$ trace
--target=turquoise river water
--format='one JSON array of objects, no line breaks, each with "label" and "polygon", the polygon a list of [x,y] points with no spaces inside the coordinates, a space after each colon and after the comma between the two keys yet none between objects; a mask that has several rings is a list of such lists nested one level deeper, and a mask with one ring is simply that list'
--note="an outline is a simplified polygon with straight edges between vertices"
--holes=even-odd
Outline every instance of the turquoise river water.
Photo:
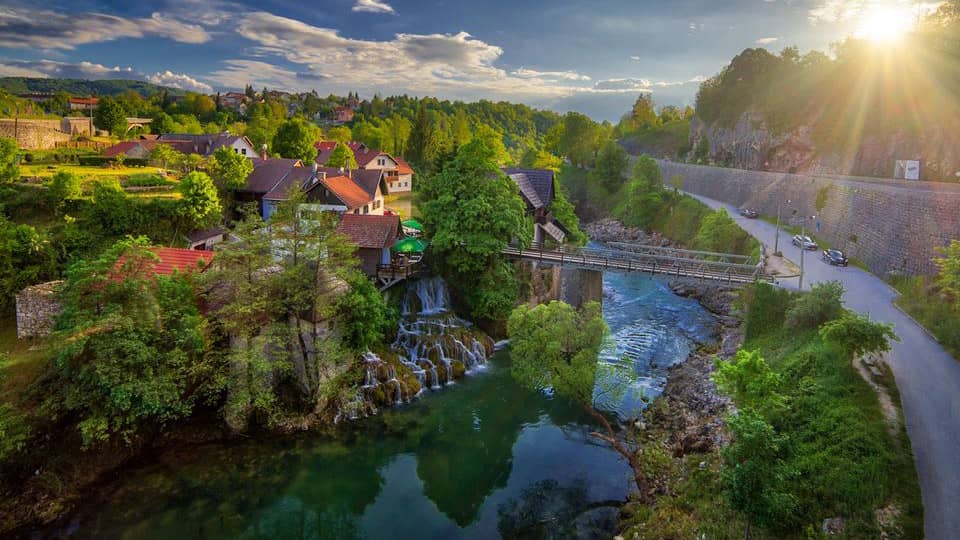
[{"label": "turquoise river water", "polygon": [[[609,536],[615,524],[617,506],[628,497],[633,485],[627,465],[612,451],[588,435],[593,424],[581,409],[559,398],[522,389],[509,376],[509,352],[500,352],[457,384],[426,392],[420,399],[353,423],[336,439],[314,435],[209,445],[160,457],[157,463],[126,473],[79,508],[56,532],[76,538],[185,539],[201,538],[276,539],[356,538],[425,539],[516,537],[589,538]],[[695,302],[674,296],[662,281],[640,276],[607,275],[604,279],[604,314],[616,341],[602,361],[614,363],[633,391],[610,407],[629,417],[641,403],[640,393],[653,397],[662,390],[667,366],[685,358],[693,345],[713,339],[714,319]]]}]

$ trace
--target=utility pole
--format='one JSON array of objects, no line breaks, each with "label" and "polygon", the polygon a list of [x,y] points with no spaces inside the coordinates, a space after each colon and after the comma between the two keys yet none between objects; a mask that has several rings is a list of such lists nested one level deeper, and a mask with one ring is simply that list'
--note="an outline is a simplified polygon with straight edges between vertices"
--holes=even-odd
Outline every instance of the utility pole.
[{"label": "utility pole", "polygon": [[[806,249],[806,245],[805,224],[808,217],[804,216],[801,227],[801,246],[800,267],[799,286],[798,288],[801,292],[803,289],[804,265],[804,257]],[[812,219],[816,220],[816,216],[812,216]]]},{"label": "utility pole", "polygon": [[[774,254],[779,254],[779,239],[781,227],[781,214],[782,200],[778,200],[777,218],[776,227],[775,243],[774,250]],[[786,203],[791,204],[791,200],[788,199]]]}]

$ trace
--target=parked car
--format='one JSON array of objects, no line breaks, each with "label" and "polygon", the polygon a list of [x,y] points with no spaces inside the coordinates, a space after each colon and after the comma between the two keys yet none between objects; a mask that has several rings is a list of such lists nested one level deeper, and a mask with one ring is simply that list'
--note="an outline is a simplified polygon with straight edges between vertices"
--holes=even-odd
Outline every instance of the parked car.
[{"label": "parked car", "polygon": [[822,260],[831,265],[844,266],[844,267],[848,266],[848,260],[842,251],[831,249],[827,249],[822,252]]},{"label": "parked car", "polygon": [[792,243],[796,246],[806,250],[817,250],[819,246],[809,236],[795,235],[792,238]]},{"label": "parked car", "polygon": [[757,210],[752,208],[742,208],[739,213],[744,217],[751,219],[755,219],[759,217],[759,214]]}]

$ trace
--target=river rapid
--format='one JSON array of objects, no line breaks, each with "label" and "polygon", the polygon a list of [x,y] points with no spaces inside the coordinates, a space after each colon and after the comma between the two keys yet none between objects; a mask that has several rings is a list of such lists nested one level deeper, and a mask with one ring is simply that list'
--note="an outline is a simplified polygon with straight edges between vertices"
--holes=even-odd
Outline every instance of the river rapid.
[{"label": "river rapid", "polygon": [[[128,472],[91,498],[55,530],[38,532],[37,537],[172,539],[201,538],[405,538],[428,539],[517,537],[590,538],[609,536],[615,530],[618,507],[633,489],[632,474],[617,454],[588,435],[593,422],[581,409],[562,399],[521,388],[511,379],[509,351],[502,351],[468,369],[466,377],[452,384],[431,385],[412,401],[348,423],[336,439],[312,434],[206,445],[159,456],[157,463]],[[603,281],[603,311],[614,341],[601,360],[615,367],[619,380],[631,390],[607,406],[625,419],[633,416],[646,399],[654,397],[664,388],[667,367],[686,358],[694,346],[714,340],[715,319],[694,301],[675,296],[662,281],[644,276],[607,274]]]}]

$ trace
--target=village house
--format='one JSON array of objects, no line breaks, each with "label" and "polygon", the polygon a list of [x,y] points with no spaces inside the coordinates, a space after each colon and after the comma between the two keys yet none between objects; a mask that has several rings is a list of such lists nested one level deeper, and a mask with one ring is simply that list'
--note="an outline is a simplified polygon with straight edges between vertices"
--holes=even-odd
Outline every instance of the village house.
[{"label": "village house", "polygon": [[[364,143],[351,142],[346,144],[353,153],[359,169],[364,170],[382,170],[390,193],[397,193],[410,192],[412,188],[413,169],[401,158],[394,157],[385,152],[367,147]],[[339,143],[335,141],[320,141],[314,144],[318,151],[317,162],[321,165],[325,165]]]},{"label": "village house", "polygon": [[391,265],[391,248],[401,237],[401,231],[400,220],[398,216],[344,214],[337,228],[338,232],[346,236],[351,242],[357,246],[357,255],[361,263],[361,270],[369,277],[377,277],[379,267]]},{"label": "village house", "polygon": [[532,216],[534,224],[533,241],[535,245],[539,245],[549,238],[560,244],[564,242],[567,232],[563,226],[550,214],[550,206],[555,197],[555,179],[553,170],[543,169],[505,168],[501,170],[516,183],[527,208],[527,212]]},{"label": "village house", "polygon": [[354,113],[353,109],[347,106],[338,106],[333,111],[331,119],[331,123],[335,125],[341,125],[352,121],[354,117]]},{"label": "village house", "polygon": [[222,108],[239,111],[242,105],[244,105],[248,98],[243,92],[228,92],[219,96],[220,104]]},{"label": "village house", "polygon": [[175,133],[161,134],[157,140],[167,142],[177,141],[190,143],[190,151],[185,153],[195,153],[207,157],[212,156],[217,149],[223,146],[231,147],[234,152],[250,158],[257,157],[258,153],[252,142],[246,136],[232,135],[228,132],[214,134],[179,134]]}]

